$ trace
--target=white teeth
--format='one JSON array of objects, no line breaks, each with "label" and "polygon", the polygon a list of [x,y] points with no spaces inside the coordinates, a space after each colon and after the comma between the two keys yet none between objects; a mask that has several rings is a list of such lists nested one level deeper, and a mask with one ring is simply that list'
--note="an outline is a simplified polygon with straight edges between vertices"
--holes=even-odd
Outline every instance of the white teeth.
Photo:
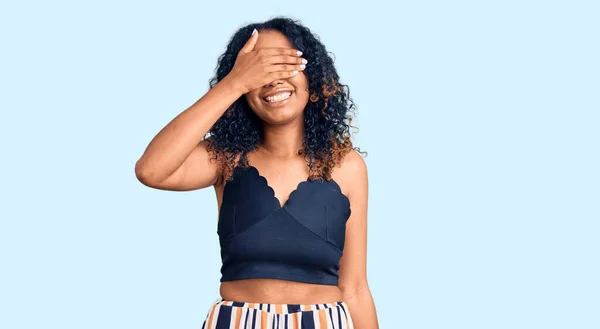
[{"label": "white teeth", "polygon": [[266,101],[269,102],[277,102],[282,101],[290,97],[292,93],[293,92],[283,92],[270,96],[265,97]]}]

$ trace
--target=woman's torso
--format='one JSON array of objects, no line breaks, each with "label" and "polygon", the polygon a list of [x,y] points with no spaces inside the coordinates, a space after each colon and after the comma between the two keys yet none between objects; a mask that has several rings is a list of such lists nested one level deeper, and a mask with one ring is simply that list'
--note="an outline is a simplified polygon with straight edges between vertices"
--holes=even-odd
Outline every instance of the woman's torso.
[{"label": "woman's torso", "polygon": [[[342,301],[342,293],[337,285],[320,284],[268,278],[253,278],[221,282],[220,291],[221,297],[227,300],[242,301],[262,303],[277,303],[312,304]],[[297,188],[299,184],[307,179],[309,172],[304,160],[300,157],[296,159],[283,161],[273,160],[265,160],[248,156],[250,166],[266,179],[268,185],[273,191],[281,205],[286,205],[291,195]],[[219,211],[223,203],[224,185],[215,186],[218,207]],[[341,177],[336,177],[336,172],[334,171],[333,177],[337,184],[343,185]],[[341,190],[345,190],[341,185]]]},{"label": "woman's torso", "polygon": [[327,303],[342,300],[342,295],[340,289],[336,286],[332,286],[275,279],[246,279],[236,281],[222,282],[220,288],[220,293],[223,298],[227,300],[255,302],[260,303],[283,304],[310,304]]}]

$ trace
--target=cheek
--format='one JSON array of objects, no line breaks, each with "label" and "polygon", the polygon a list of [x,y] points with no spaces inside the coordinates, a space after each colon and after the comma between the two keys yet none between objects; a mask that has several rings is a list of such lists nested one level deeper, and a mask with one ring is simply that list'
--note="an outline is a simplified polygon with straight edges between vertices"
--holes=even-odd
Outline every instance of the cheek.
[{"label": "cheek", "polygon": [[298,89],[296,93],[296,96],[299,102],[305,104],[305,106],[309,99],[309,92],[304,88],[302,89]]},{"label": "cheek", "polygon": [[297,76],[290,78],[290,82],[294,84],[298,89],[304,89],[302,90],[308,89],[308,79],[306,75],[302,72],[297,75]]},{"label": "cheek", "polygon": [[254,112],[255,107],[259,105],[260,104],[260,100],[258,97],[258,95],[252,93],[248,93],[244,95],[244,96],[248,104]]},{"label": "cheek", "polygon": [[301,74],[291,79],[290,81],[296,88],[296,92],[298,97],[302,99],[308,99],[309,95],[308,86],[308,80],[304,74]]}]

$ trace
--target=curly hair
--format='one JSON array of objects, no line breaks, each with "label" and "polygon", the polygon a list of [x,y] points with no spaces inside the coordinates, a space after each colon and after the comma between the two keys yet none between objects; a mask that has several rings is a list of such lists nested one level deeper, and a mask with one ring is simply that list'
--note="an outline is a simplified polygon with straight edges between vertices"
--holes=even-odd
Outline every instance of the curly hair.
[{"label": "curly hair", "polygon": [[[310,100],[304,110],[304,135],[303,146],[298,154],[303,156],[309,168],[311,180],[325,178],[329,181],[334,167],[339,166],[344,156],[352,150],[362,153],[359,148],[352,145],[350,131],[352,116],[357,109],[349,94],[349,87],[340,83],[334,62],[319,38],[297,20],[280,16],[261,23],[253,23],[240,28],[231,38],[224,53],[219,57],[215,76],[209,80],[211,89],[232,70],[238,54],[253,30],[277,30],[287,37],[292,44],[303,53],[303,57],[310,63],[303,72],[308,78]],[[262,140],[262,127],[260,119],[251,109],[244,97],[240,97],[231,105],[212,127],[204,139],[208,141],[207,149],[219,163],[222,182],[230,179],[236,166],[248,167],[247,159],[240,156],[256,149]]]}]

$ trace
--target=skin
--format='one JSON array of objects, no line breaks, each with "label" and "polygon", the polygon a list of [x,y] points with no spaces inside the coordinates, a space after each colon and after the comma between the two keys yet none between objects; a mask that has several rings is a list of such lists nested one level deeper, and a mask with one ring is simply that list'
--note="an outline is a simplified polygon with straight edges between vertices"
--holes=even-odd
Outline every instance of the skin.
[{"label": "skin", "polygon": [[[208,130],[231,103],[243,95],[254,112],[263,122],[264,139],[257,150],[248,154],[248,160],[267,180],[281,204],[285,203],[300,181],[305,181],[309,174],[308,168],[302,156],[297,155],[304,137],[304,110],[309,98],[307,77],[302,73],[301,58],[293,50],[293,44],[279,31],[265,30],[252,36],[242,50],[231,73],[195,103],[179,115],[157,134],[136,164],[136,175],[142,184],[159,189],[181,191],[198,189],[213,186],[219,210],[221,205],[224,185],[220,183],[217,164],[210,161],[212,155],[206,151],[207,142],[201,140]],[[346,227],[346,241],[343,255],[340,261],[339,286],[313,284],[275,279],[251,279],[222,282],[220,288],[221,297],[230,300],[263,303],[286,303],[309,304],[343,301],[348,305],[356,329],[378,328],[374,303],[367,282],[366,271],[368,180],[366,164],[358,153],[351,151],[332,175],[350,201],[352,211]],[[294,91],[285,106],[280,108],[271,108],[262,100],[262,96],[278,88],[288,88]],[[272,58],[272,65],[264,66],[265,58]],[[257,57],[261,53],[272,52],[271,56]],[[284,48],[287,54],[274,54]],[[279,70],[279,76],[274,76],[273,70]]]}]

